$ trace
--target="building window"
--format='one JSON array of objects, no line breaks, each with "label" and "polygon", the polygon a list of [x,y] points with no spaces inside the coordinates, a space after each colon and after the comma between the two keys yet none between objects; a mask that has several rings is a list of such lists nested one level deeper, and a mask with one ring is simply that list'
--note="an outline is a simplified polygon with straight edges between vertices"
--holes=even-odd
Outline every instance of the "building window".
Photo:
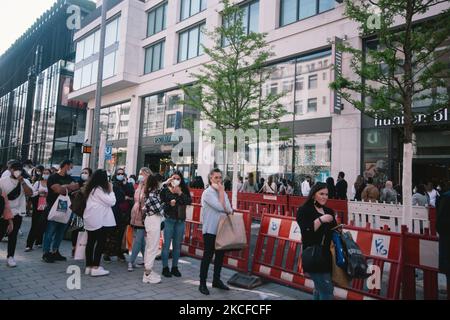
[{"label": "building window", "polygon": [[292,81],[283,81],[283,92],[288,92],[292,91],[293,87]]},{"label": "building window", "polygon": [[325,71],[323,74],[323,80],[327,80],[327,75]]},{"label": "building window", "polygon": [[100,114],[100,132],[106,134],[106,141],[112,141],[116,140],[127,139],[128,135],[128,130],[129,118],[128,116],[130,108],[130,102],[126,102],[124,103],[115,105],[107,107],[101,109]]},{"label": "building window", "polygon": [[317,110],[317,98],[310,98],[312,99],[308,99],[308,112],[316,112]]},{"label": "building window", "polygon": [[303,78],[299,78],[298,80],[297,78],[296,85],[296,90],[301,91],[299,90],[303,90]]},{"label": "building window", "polygon": [[334,4],[335,0],[281,0],[280,15],[280,26],[284,26],[303,19],[316,15],[322,12],[327,11],[334,8]]},{"label": "building window", "polygon": [[326,96],[323,96],[323,101],[322,101],[325,106],[326,103]]},{"label": "building window", "polygon": [[206,9],[206,0],[181,0],[181,2],[180,21],[184,20]]},{"label": "building window", "polygon": [[314,165],[316,161],[316,146],[314,145],[305,145],[305,165]]},{"label": "building window", "polygon": [[174,128],[175,126],[176,114],[169,114],[168,116],[167,114],[166,128]]},{"label": "building window", "polygon": [[166,19],[167,11],[167,1],[163,3],[152,9],[148,12],[147,25],[147,37],[151,36],[165,29],[166,29],[167,17]]},{"label": "building window", "polygon": [[310,75],[308,79],[308,87],[309,89],[313,89],[317,88],[317,74],[313,75]]},{"label": "building window", "polygon": [[164,66],[164,51],[165,41],[161,41],[145,49],[145,67],[144,74],[146,74],[162,69]]},{"label": "building window", "polygon": [[179,36],[178,61],[181,62],[198,56],[203,53],[201,46],[203,39],[201,30],[206,25],[203,23],[194,27],[180,33]]},{"label": "building window", "polygon": [[[243,10],[243,23],[244,31],[247,35],[252,32],[258,32],[259,28],[259,0],[255,1],[251,1],[244,4],[239,7]],[[229,46],[229,40],[224,38],[222,41],[222,46]],[[226,27],[229,22],[224,20],[223,23]],[[234,16],[233,23],[237,20]]]},{"label": "building window", "polygon": [[278,83],[273,83],[272,85],[271,83],[270,92],[271,94],[276,95],[278,92]]},{"label": "building window", "polygon": [[172,95],[174,96],[169,96],[168,106],[168,110],[173,110],[178,108],[182,105],[179,105],[179,102],[181,99],[180,95]]},{"label": "building window", "polygon": [[299,101],[295,101],[294,106],[294,113],[297,115],[303,115],[303,100],[297,100]]}]

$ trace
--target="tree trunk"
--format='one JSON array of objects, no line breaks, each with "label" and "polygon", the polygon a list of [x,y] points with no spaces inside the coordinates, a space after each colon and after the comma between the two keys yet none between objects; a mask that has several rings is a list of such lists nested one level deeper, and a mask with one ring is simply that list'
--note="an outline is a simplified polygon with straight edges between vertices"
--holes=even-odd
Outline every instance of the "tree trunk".
[{"label": "tree trunk", "polygon": [[233,152],[233,169],[232,188],[232,205],[233,209],[237,209],[237,197],[238,189],[237,191],[238,183],[238,167],[239,165],[238,152]]},{"label": "tree trunk", "polygon": [[403,144],[403,164],[402,187],[402,196],[403,200],[402,213],[402,218],[403,224],[407,226],[410,231],[412,227],[412,167],[413,147],[411,142]]}]

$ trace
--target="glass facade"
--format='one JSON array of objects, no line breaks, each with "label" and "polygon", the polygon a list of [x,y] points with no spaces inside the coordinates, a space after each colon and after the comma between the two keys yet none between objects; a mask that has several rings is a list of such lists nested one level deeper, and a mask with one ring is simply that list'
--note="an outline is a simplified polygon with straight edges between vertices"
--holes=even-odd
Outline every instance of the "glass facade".
[{"label": "glass facade", "polygon": [[182,32],[179,33],[178,59],[178,63],[198,56],[203,53],[203,49],[201,45],[203,41],[203,35],[201,31],[205,24],[206,23],[202,23]]},{"label": "glass facade", "polygon": [[129,117],[131,102],[125,102],[123,103],[107,107],[101,109],[100,114],[100,133],[105,134],[107,142],[119,140],[123,140],[128,138],[129,122]]},{"label": "glass facade", "polygon": [[[34,90],[34,98],[30,126],[31,126],[29,150],[29,157],[33,162],[47,166],[56,165],[65,159],[72,159],[77,167],[82,165],[81,147],[84,140],[86,117],[86,104],[68,99],[68,94],[73,90],[73,62],[59,61],[37,75]],[[4,148],[0,151],[7,153],[7,159],[20,158],[25,125],[26,99],[28,89],[28,81],[14,90],[14,99],[12,105],[12,114],[9,140],[2,144]],[[6,115],[8,95],[0,99],[0,107],[5,115],[0,121],[2,136],[5,140]]]},{"label": "glass facade", "polygon": [[[80,89],[96,83],[97,79],[99,53],[100,45],[100,30],[97,30],[81,40],[78,41],[76,45],[76,50],[74,82],[73,86],[75,91]],[[113,20],[108,22],[106,26],[104,63],[103,79],[109,78],[117,74],[118,70],[118,47],[120,31],[120,17],[118,17]]]},{"label": "glass facade", "polygon": [[145,49],[145,61],[144,74],[150,73],[164,68],[164,59],[165,49],[164,51],[165,44],[165,40],[163,40]]},{"label": "glass facade", "polygon": [[335,0],[281,0],[280,13],[280,26],[284,26],[295,22],[318,14],[329,10],[334,8],[334,4]]},{"label": "glass facade", "polygon": [[[243,26],[247,35],[251,32],[258,32],[259,28],[259,0],[255,1],[251,1],[244,4],[240,6],[243,11]],[[222,39],[222,45],[227,46],[230,42],[226,39]],[[224,25],[226,25],[230,22],[226,21],[223,21]]]},{"label": "glass facade", "polygon": [[151,36],[165,29],[166,29],[167,19],[167,1],[163,3],[152,9],[148,12],[147,23],[147,37]]},{"label": "glass facade", "polygon": [[180,0],[181,2],[180,15],[180,21],[184,20],[204,10],[205,10],[207,5],[206,0]]}]

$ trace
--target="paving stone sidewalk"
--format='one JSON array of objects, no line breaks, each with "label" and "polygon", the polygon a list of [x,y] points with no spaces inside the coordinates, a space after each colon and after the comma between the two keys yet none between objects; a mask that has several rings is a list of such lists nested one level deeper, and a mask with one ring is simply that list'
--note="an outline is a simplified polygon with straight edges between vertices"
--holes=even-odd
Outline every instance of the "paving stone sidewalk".
[{"label": "paving stone sidewalk", "polygon": [[[225,292],[211,287],[212,271],[212,264],[210,269],[208,286],[211,294],[207,297],[198,292],[200,261],[189,257],[181,257],[179,263],[179,268],[183,276],[179,278],[162,278],[162,282],[158,284],[142,284],[143,267],[131,272],[127,272],[127,263],[115,261],[106,264],[102,260],[102,265],[111,272],[109,276],[96,278],[84,275],[84,261],[76,261],[70,258],[71,242],[64,240],[61,246],[61,253],[69,259],[65,262],[45,263],[41,260],[43,250],[36,248],[30,252],[24,252],[26,239],[31,223],[31,218],[25,217],[22,226],[22,236],[19,235],[15,257],[18,266],[14,268],[7,267],[6,262],[7,242],[0,242],[0,299],[38,300],[93,300],[201,300],[312,300],[312,295],[291,288],[272,283],[268,283],[252,290],[231,287],[230,291]],[[68,290],[67,281],[71,274],[66,273],[67,268],[72,265],[79,266],[81,270],[81,290]],[[222,268],[222,278],[225,282],[236,272],[226,268]],[[155,261],[155,270],[160,273],[162,268],[160,261]]]}]

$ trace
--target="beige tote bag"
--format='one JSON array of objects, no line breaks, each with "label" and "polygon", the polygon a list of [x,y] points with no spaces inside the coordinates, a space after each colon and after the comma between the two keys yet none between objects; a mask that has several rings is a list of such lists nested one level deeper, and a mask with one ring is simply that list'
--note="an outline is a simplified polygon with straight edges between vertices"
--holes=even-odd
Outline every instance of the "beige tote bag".
[{"label": "beige tote bag", "polygon": [[230,214],[232,215],[222,216],[220,219],[217,232],[215,246],[215,250],[239,250],[243,249],[247,247],[247,239],[244,221],[242,214]]}]

